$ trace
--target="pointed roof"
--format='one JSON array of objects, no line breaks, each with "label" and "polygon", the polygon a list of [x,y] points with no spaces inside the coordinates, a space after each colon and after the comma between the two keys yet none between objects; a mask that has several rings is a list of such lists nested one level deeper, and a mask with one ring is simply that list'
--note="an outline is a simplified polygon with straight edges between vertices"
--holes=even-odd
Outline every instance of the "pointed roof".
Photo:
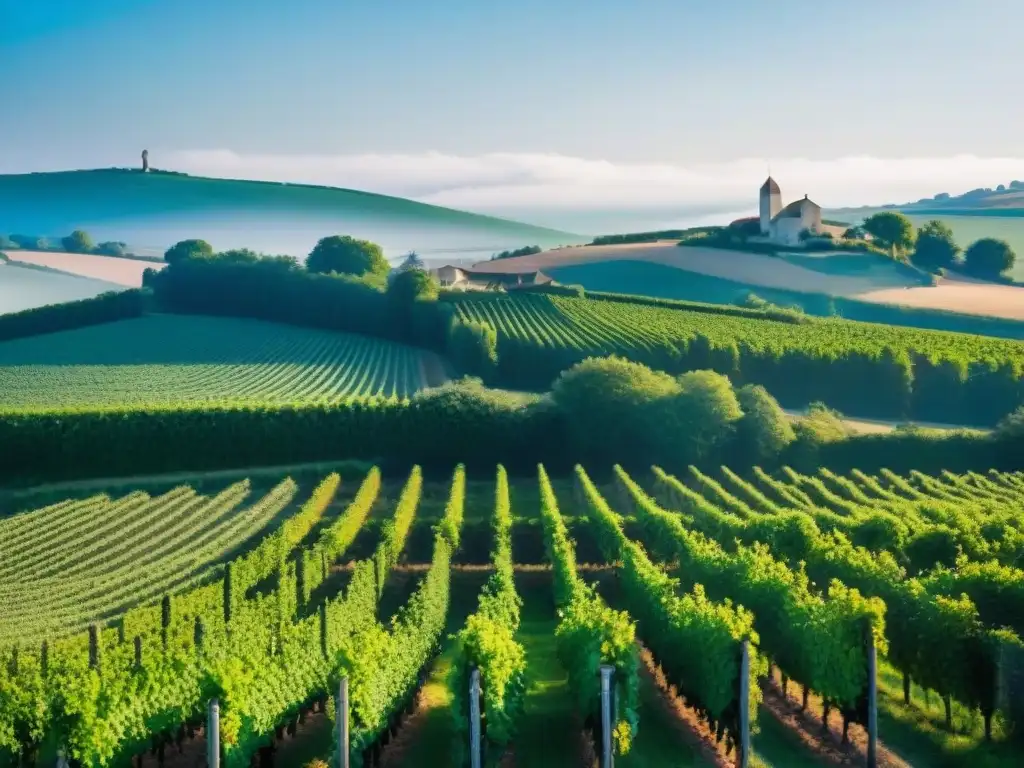
[{"label": "pointed roof", "polygon": [[772,219],[773,221],[786,218],[801,218],[803,209],[806,204],[816,207],[820,207],[806,196],[802,199],[799,199],[788,204]]},{"label": "pointed roof", "polygon": [[781,194],[780,188],[776,181],[770,176],[769,176],[760,189],[760,194]]}]

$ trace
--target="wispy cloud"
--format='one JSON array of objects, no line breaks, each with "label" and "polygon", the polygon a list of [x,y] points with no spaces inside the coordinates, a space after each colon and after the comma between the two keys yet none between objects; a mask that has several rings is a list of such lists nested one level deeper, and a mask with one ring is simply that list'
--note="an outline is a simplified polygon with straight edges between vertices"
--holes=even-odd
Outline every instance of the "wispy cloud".
[{"label": "wispy cloud", "polygon": [[[677,207],[740,210],[756,207],[756,191],[766,175],[767,164],[761,159],[742,159],[727,163],[705,164],[631,163],[589,159],[556,154],[500,153],[465,156],[429,152],[414,154],[299,155],[244,154],[226,150],[193,150],[155,154],[157,165],[203,175],[323,184],[404,196],[439,205],[498,214],[536,210],[665,210]],[[771,172],[781,186],[786,201],[807,194],[826,208],[914,200],[941,192],[960,193],[973,188],[1024,179],[1024,158],[991,158],[963,155],[954,157],[910,158],[847,157],[828,160],[772,160]]]}]

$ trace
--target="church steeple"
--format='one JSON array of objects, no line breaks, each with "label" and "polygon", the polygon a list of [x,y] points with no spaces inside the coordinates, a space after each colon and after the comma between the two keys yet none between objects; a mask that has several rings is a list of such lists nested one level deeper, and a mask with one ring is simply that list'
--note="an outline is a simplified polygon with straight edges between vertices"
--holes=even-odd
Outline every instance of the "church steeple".
[{"label": "church steeple", "polygon": [[780,188],[770,174],[760,189],[759,198],[760,228],[762,235],[768,235],[771,231],[771,222],[782,209]]}]

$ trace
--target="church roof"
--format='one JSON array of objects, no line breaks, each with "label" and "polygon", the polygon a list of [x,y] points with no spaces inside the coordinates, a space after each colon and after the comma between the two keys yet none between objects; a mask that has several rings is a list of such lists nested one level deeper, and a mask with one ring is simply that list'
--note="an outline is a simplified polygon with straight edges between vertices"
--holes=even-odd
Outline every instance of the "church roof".
[{"label": "church roof", "polygon": [[780,188],[776,181],[770,176],[769,176],[761,187],[760,192],[762,194],[768,193],[769,194],[781,194]]},{"label": "church roof", "polygon": [[805,195],[805,198],[794,201],[785,206],[772,220],[787,218],[797,218],[801,217],[804,204],[809,203],[815,207],[819,207]]}]

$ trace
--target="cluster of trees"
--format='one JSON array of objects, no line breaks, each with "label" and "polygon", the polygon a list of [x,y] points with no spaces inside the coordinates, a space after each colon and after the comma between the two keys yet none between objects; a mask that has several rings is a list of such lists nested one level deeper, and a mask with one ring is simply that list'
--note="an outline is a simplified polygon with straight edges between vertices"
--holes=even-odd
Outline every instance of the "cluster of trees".
[{"label": "cluster of trees", "polygon": [[188,403],[176,408],[130,408],[102,412],[74,410],[6,414],[0,421],[0,441],[8,458],[0,468],[0,477],[7,481],[42,482],[96,476],[145,474],[166,471],[192,471],[345,459],[383,460],[385,469],[404,471],[414,463],[441,474],[462,461],[473,471],[491,472],[498,462],[517,475],[533,475],[539,461],[555,472],[568,473],[576,462],[604,471],[614,463],[644,471],[654,462],[667,468],[745,466],[755,462],[767,468],[785,464],[807,472],[823,466],[842,472],[854,467],[870,472],[884,466],[899,471],[1019,469],[1024,450],[1024,414],[1017,414],[993,434],[957,433],[946,436],[911,430],[885,435],[851,436],[836,414],[820,407],[794,424],[762,387],[733,387],[726,377],[704,370],[673,377],[619,358],[585,360],[564,373],[549,394],[530,396],[491,389],[472,378],[418,393],[410,402],[370,401],[331,405],[310,404],[281,407],[222,407]]},{"label": "cluster of trees", "polygon": [[410,267],[392,271],[378,245],[346,236],[331,236],[320,239],[303,265],[293,256],[264,255],[244,248],[218,252],[204,240],[184,240],[169,248],[164,257],[169,265],[162,270],[145,270],[143,284],[152,289],[160,306],[171,311],[248,317],[375,336],[443,351],[453,312],[450,307],[438,305],[439,283],[423,268]]},{"label": "cluster of trees", "polygon": [[61,251],[71,253],[100,255],[123,258],[136,256],[129,252],[126,242],[119,241],[107,241],[96,244],[88,231],[76,230],[70,234],[55,241],[40,236],[16,234],[0,235],[0,250]]},{"label": "cluster of trees", "polygon": [[906,258],[915,265],[930,271],[942,269],[960,269],[975,276],[988,279],[998,279],[1015,265],[1016,255],[1011,247],[1005,240],[994,238],[981,238],[962,251],[956,242],[951,227],[938,220],[931,220],[916,231],[913,224],[906,215],[893,211],[883,211],[868,217],[861,226],[878,244],[888,249],[898,258]]},{"label": "cluster of trees", "polygon": [[537,245],[527,246],[517,249],[503,251],[492,256],[490,260],[497,260],[535,254],[539,253],[542,251],[541,247]]}]

